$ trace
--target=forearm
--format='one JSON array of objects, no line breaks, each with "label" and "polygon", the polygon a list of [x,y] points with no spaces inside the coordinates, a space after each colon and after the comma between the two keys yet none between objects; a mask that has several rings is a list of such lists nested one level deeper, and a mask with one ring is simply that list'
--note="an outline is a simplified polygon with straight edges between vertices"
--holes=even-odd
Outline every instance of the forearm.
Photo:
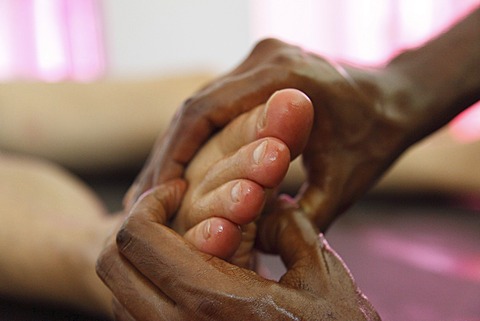
[{"label": "forearm", "polygon": [[167,127],[173,114],[182,101],[210,77],[204,74],[189,75],[139,81],[114,81],[110,80],[88,83],[7,83],[0,85],[0,149],[23,152],[44,157],[73,169],[87,170],[140,165],[150,150],[158,134]]},{"label": "forearm", "polygon": [[396,112],[402,113],[406,116],[405,120],[410,124],[409,140],[415,141],[424,137],[444,125],[465,109],[480,99],[480,7],[448,31],[419,48],[407,51],[399,55],[390,62],[385,69],[387,77],[393,75],[397,82],[396,93],[406,93],[407,103],[396,105],[403,109]]}]

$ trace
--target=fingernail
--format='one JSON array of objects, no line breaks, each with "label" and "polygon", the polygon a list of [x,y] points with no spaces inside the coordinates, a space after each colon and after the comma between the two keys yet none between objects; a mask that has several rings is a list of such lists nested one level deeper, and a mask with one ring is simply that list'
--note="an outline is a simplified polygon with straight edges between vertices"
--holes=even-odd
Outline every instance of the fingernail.
[{"label": "fingernail", "polygon": [[240,182],[237,182],[233,187],[231,190],[231,197],[233,202],[238,203],[240,200],[240,196],[242,191],[242,187]]},{"label": "fingernail", "polygon": [[265,140],[258,146],[255,149],[253,153],[253,157],[255,164],[259,164],[262,159],[264,156],[267,145],[267,141]]}]

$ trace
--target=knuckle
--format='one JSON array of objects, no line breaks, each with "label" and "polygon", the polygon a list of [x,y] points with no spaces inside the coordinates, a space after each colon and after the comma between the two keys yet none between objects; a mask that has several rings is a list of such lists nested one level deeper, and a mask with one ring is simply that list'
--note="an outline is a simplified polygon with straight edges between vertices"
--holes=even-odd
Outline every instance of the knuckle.
[{"label": "knuckle", "polygon": [[281,88],[281,86],[290,86],[293,84],[304,75],[307,74],[304,70],[308,70],[304,55],[296,49],[291,49],[285,48],[272,53],[271,53],[269,57],[260,64],[256,66],[254,76],[259,81],[266,81],[277,84],[277,87]]},{"label": "knuckle", "polygon": [[275,90],[278,90],[290,85],[295,74],[295,72],[289,68],[287,68],[283,65],[275,64],[269,63],[271,64],[266,64],[260,67],[257,71],[255,75],[259,82],[264,81],[268,82],[271,85],[275,87]]},{"label": "knuckle", "polygon": [[288,66],[294,66],[303,61],[306,55],[304,50],[301,47],[285,43],[277,39],[272,38],[268,38],[260,41],[256,44],[252,52],[254,54],[263,55],[268,63],[275,65]]},{"label": "knuckle", "polygon": [[220,311],[221,307],[218,301],[214,300],[210,298],[204,297],[199,299],[198,303],[195,310],[195,314],[203,317],[209,320],[211,320],[213,317],[218,316],[218,312]]},{"label": "knuckle", "polygon": [[177,114],[179,118],[185,117],[186,114],[192,109],[192,105],[194,105],[195,98],[194,97],[190,97],[184,101],[181,105]]},{"label": "knuckle", "polygon": [[132,224],[132,220],[127,220],[117,233],[116,236],[116,244],[118,248],[121,252],[125,251],[130,247],[133,242],[134,244],[134,224]]},{"label": "knuckle", "polygon": [[285,45],[285,43],[277,39],[273,38],[264,38],[266,39],[262,39],[255,44],[253,49],[252,52],[257,52],[266,50],[270,50],[277,47]]},{"label": "knuckle", "polygon": [[[209,111],[208,107],[212,106],[213,97],[205,94],[203,95],[198,94],[188,99],[181,105],[172,122],[177,131],[181,131],[183,133],[185,128],[190,128],[199,122],[200,120],[205,118]],[[210,103],[205,103],[206,99]],[[205,96],[207,98],[201,98]]]},{"label": "knuckle", "polygon": [[179,119],[182,120],[186,119],[187,120],[192,119],[198,117],[199,114],[202,114],[203,110],[205,109],[200,94],[197,94],[193,96],[184,101],[180,107],[178,115]]},{"label": "knuckle", "polygon": [[101,253],[96,262],[95,269],[96,272],[99,277],[106,283],[108,283],[112,278],[112,267],[113,267],[115,263],[114,256],[116,254],[113,247],[111,246],[110,246]]},{"label": "knuckle", "polygon": [[301,66],[305,59],[305,54],[303,50],[298,47],[294,46],[289,46],[280,49],[274,52],[270,59],[270,63],[275,65],[287,67],[292,68],[297,66]]}]

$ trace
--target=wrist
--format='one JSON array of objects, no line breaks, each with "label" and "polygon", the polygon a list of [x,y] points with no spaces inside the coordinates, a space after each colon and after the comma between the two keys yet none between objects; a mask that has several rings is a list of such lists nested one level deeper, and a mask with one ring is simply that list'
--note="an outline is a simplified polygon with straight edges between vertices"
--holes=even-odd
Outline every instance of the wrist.
[{"label": "wrist", "polygon": [[448,31],[419,48],[409,50],[400,54],[390,61],[384,69],[386,78],[394,80],[394,92],[401,93],[408,99],[398,106],[405,115],[410,124],[410,136],[414,141],[422,138],[446,124],[461,112],[476,102],[480,97],[480,44],[478,40],[480,27],[480,10],[477,10]]},{"label": "wrist", "polygon": [[359,68],[355,66],[343,65],[342,67],[349,76],[353,84],[360,90],[357,91],[364,95],[366,100],[370,100],[369,104],[375,109],[376,129],[386,142],[378,148],[383,150],[388,154],[392,152],[398,152],[409,146],[412,142],[411,133],[412,123],[416,118],[415,112],[417,109],[418,99],[415,95],[413,85],[410,80],[401,73],[386,67],[366,68]]}]

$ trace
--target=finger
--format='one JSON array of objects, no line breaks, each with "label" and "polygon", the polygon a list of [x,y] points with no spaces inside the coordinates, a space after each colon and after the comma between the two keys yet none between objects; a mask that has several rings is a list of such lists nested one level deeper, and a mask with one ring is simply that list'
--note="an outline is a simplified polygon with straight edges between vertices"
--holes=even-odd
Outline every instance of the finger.
[{"label": "finger", "polygon": [[124,224],[128,222],[129,218],[137,213],[141,213],[149,220],[153,220],[162,224],[166,224],[169,219],[178,209],[182,200],[186,187],[186,182],[179,179],[176,179],[148,191],[143,194],[133,206]]},{"label": "finger", "polygon": [[[275,90],[267,82],[268,77],[261,77],[257,74],[247,74],[236,77],[235,81],[227,81],[218,83],[206,88],[193,97],[186,101],[174,118],[162,138],[157,141],[151,156],[134,184],[127,194],[130,203],[134,202],[140,195],[152,186],[157,185],[170,179],[181,177],[186,165],[192,158],[195,153],[199,148],[215,130],[221,128],[240,114],[257,106],[266,101]],[[251,85],[255,79],[256,84],[255,88]]]},{"label": "finger", "polygon": [[256,44],[254,48],[246,59],[229,74],[232,75],[237,75],[258,68],[259,62],[267,60],[273,54],[277,53],[279,49],[284,48],[290,46],[288,44],[280,40],[273,38],[268,38],[260,41]]},{"label": "finger", "polygon": [[321,294],[325,292],[325,288],[329,283],[328,278],[332,277],[333,268],[338,269],[337,258],[327,244],[323,237],[319,237],[318,232],[305,214],[300,211],[296,205],[290,201],[283,198],[278,202],[277,209],[260,224],[259,238],[263,247],[272,251],[280,255],[287,268],[287,273],[282,277],[281,282],[287,284],[297,287],[307,289],[316,293]]},{"label": "finger", "polygon": [[256,233],[257,229],[256,222],[252,222],[245,225],[241,225],[241,233],[242,235],[241,240],[242,240],[239,246],[232,257],[229,260],[229,262],[237,266],[249,269],[253,269],[255,266],[255,256],[252,251],[255,244]]},{"label": "finger", "polygon": [[340,212],[340,199],[341,191],[334,191],[331,189],[335,186],[325,186],[329,183],[325,183],[323,187],[322,187],[310,182],[306,182],[301,192],[297,197],[299,200],[298,202],[303,212],[322,232],[326,231],[335,218],[335,214]]},{"label": "finger", "polygon": [[[174,306],[173,301],[157,289],[126,260],[119,254],[116,246],[112,245],[102,253],[97,263],[97,273],[104,282],[112,291],[118,300],[129,312],[134,319],[143,320],[151,319],[160,320],[171,320],[166,315],[173,312]],[[136,202],[123,226],[128,224],[129,219],[137,213],[142,213],[147,223],[153,221],[165,223],[171,215],[178,207],[186,187],[184,182],[180,180],[175,180],[147,192]],[[117,241],[121,236],[122,228],[117,235]],[[144,301],[146,296],[151,301]]]},{"label": "finger", "polygon": [[135,320],[130,314],[120,303],[116,298],[113,298],[112,302],[114,317],[116,321],[135,321]]},{"label": "finger", "polygon": [[[295,83],[295,79],[292,79],[292,75],[286,72],[284,68],[267,65],[267,67],[252,68],[251,72],[247,72],[229,77],[227,76],[207,87],[185,102],[167,130],[163,138],[157,143],[152,156],[137,180],[133,192],[127,193],[128,199],[134,200],[149,187],[160,183],[172,178],[181,177],[185,167],[199,148],[215,130],[223,127],[230,121],[242,113],[251,109],[266,101],[276,90],[287,88],[289,83]],[[295,150],[293,157],[297,155]]]},{"label": "finger", "polygon": [[[154,153],[151,153],[147,159],[145,163],[141,172],[137,176],[134,181],[125,194],[122,201],[125,210],[128,212],[143,193],[152,188],[153,180],[153,163]],[[156,146],[155,144],[152,150],[155,150]],[[158,139],[156,143],[158,145]]]},{"label": "finger", "polygon": [[[140,217],[139,212],[135,212],[119,233],[117,239],[117,245],[120,251],[134,266],[163,292],[174,300],[181,299],[181,297],[186,292],[189,285],[200,285],[208,274],[205,268],[205,261],[215,258],[210,255],[197,252],[194,247],[174,231],[155,221],[149,221],[146,216]],[[184,299],[192,299],[194,298],[188,297]]]},{"label": "finger", "polygon": [[[97,273],[102,280],[110,289],[122,307],[128,311],[128,316],[136,320],[172,320],[167,317],[175,312],[175,305],[173,301],[163,293],[156,288],[150,281],[143,276],[124,258],[119,254],[115,245],[110,245],[101,255],[97,263]],[[118,314],[128,320],[130,319],[124,314]]]},{"label": "finger", "polygon": [[[280,283],[303,289],[323,297],[327,297],[339,307],[344,304],[348,319],[356,320],[358,319],[381,320],[376,311],[358,287],[349,269],[341,258],[329,245],[323,234],[319,234],[315,239],[317,231],[314,225],[305,213],[299,209],[292,211],[287,215],[282,215],[278,221],[281,226],[277,235],[280,248],[278,249],[283,261],[288,268],[287,273],[281,278]],[[349,309],[357,306],[362,308],[353,310]],[[357,316],[352,316],[354,311]],[[290,243],[291,248],[287,248]]]},{"label": "finger", "polygon": [[[124,235],[123,230],[129,226],[144,225],[153,222],[157,224],[166,224],[171,216],[179,207],[186,186],[184,182],[179,180],[175,180],[162,185],[144,194],[137,202],[131,211],[129,216],[117,235],[117,242]],[[194,227],[187,236],[187,240],[205,252],[222,258],[229,258],[239,246],[242,235],[238,226],[228,220],[220,218],[212,218],[197,226]],[[145,237],[140,234],[140,238]]]},{"label": "finger", "polygon": [[342,152],[336,151],[332,151],[333,147],[326,147],[323,151],[321,148],[323,144],[319,144],[319,146],[308,146],[303,158],[307,172],[308,181],[305,184],[301,192],[298,196],[300,206],[305,214],[314,222],[319,229],[325,231],[337,216],[342,213],[354,202],[370,188],[375,181],[390,164],[390,161],[370,159],[365,160],[362,155],[358,155],[354,150],[347,150],[341,147]]},{"label": "finger", "polygon": [[199,303],[198,291],[202,291],[205,295],[220,292],[235,293],[243,288],[239,284],[252,278],[246,276],[245,272],[239,268],[224,261],[201,252],[174,231],[156,221],[150,220],[148,215],[139,211],[133,211],[131,216],[117,237],[117,243],[119,250],[135,267],[164,293],[173,300],[184,302],[185,306],[194,307]]}]

